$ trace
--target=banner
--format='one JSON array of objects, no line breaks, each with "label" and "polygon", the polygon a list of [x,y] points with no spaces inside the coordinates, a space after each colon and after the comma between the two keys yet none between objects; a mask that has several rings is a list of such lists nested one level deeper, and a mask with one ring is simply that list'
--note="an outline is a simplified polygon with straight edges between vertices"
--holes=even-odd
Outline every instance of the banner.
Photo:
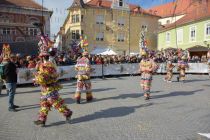
[{"label": "banner", "polygon": [[114,64],[104,65],[103,70],[105,76],[108,75],[120,75],[131,74],[129,75],[134,74],[138,74],[139,72],[139,64],[137,63],[133,63],[135,64]]},{"label": "banner", "polygon": [[[139,64],[137,63],[134,63],[130,64],[119,64],[99,65],[92,65],[92,69],[91,76],[94,77],[99,77],[111,75],[127,75],[140,74],[139,71]],[[18,84],[22,84],[33,83],[34,75],[34,73],[37,71],[34,69],[21,68],[19,69],[18,70]],[[74,65],[70,65],[72,66],[59,66],[57,69],[57,70],[59,74],[59,79],[62,79],[75,78],[77,72]],[[208,73],[208,65],[203,63],[189,63],[189,70],[186,71],[186,73],[204,73],[202,74]],[[166,73],[166,64],[164,63],[160,63],[158,68],[157,73]],[[177,73],[177,64],[173,64],[175,65],[175,68],[173,70],[174,73]]]}]

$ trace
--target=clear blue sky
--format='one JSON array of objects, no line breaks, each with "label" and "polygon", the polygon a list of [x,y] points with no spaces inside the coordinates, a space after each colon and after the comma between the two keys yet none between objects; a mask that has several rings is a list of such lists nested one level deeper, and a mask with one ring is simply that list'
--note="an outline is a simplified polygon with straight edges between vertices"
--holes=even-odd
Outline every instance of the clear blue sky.
[{"label": "clear blue sky", "polygon": [[[51,36],[52,36],[58,32],[61,26],[62,26],[65,19],[67,15],[67,11],[66,10],[71,4],[73,0],[44,0],[44,7],[48,8],[48,9],[53,11],[53,16],[51,18]],[[128,0],[129,3],[137,4],[144,8],[148,8],[156,5],[163,4],[174,0]],[[33,0],[41,4],[42,2],[42,0]]]}]

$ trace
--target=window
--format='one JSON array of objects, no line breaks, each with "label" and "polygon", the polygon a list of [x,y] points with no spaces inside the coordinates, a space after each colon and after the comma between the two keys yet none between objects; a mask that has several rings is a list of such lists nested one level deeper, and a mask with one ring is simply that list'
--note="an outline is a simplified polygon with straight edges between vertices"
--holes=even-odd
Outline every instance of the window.
[{"label": "window", "polygon": [[72,32],[72,39],[76,39],[76,31],[74,29]]},{"label": "window", "polygon": [[3,35],[10,35],[11,33],[11,32],[10,28],[3,28]]},{"label": "window", "polygon": [[[30,21],[29,21],[31,25],[34,25],[34,23],[39,23],[40,21],[38,18],[34,17],[30,17]],[[21,21],[24,21],[24,17],[23,20]]]},{"label": "window", "polygon": [[119,6],[122,7],[123,5],[123,0],[119,0]]},{"label": "window", "polygon": [[83,37],[84,32],[85,31],[81,30],[81,34]]},{"label": "window", "polygon": [[77,13],[76,18],[76,23],[80,22],[80,17]]},{"label": "window", "polygon": [[205,32],[206,30],[205,34],[206,33],[205,35],[208,36],[210,36],[210,23],[208,23],[207,22],[206,27]]},{"label": "window", "polygon": [[3,28],[1,29],[0,30],[0,34],[7,35],[16,35],[16,29],[14,28]]},{"label": "window", "polygon": [[159,20],[158,25],[162,25],[162,24]]},{"label": "window", "polygon": [[98,33],[96,37],[96,40],[99,41],[103,41],[104,39],[104,33]]},{"label": "window", "polygon": [[104,24],[104,16],[102,15],[97,15],[96,18],[96,24]]},{"label": "window", "polygon": [[166,35],[166,43],[170,43],[170,32],[167,32]]},{"label": "window", "polygon": [[196,41],[196,28],[197,27],[194,26],[190,27],[190,41]]},{"label": "window", "polygon": [[119,35],[118,33],[117,40],[118,38],[118,42],[124,42],[125,38],[124,34],[120,33]]},{"label": "window", "polygon": [[85,21],[84,20],[84,16],[82,14],[81,16],[81,22]]},{"label": "window", "polygon": [[23,37],[17,37],[15,41],[16,42],[25,42],[25,38]]},{"label": "window", "polygon": [[168,20],[167,19],[166,24],[170,24],[170,20]]},{"label": "window", "polygon": [[75,23],[76,22],[76,18],[75,15],[72,15],[71,19],[72,17],[72,23]]},{"label": "window", "polygon": [[118,26],[124,26],[125,24],[125,20],[123,18],[119,18],[121,19],[118,19]]},{"label": "window", "polygon": [[183,29],[178,29],[177,32],[177,43],[182,43],[183,41]]},{"label": "window", "polygon": [[146,25],[142,25],[141,29],[142,27],[142,31],[143,31],[147,32],[148,26]]},{"label": "window", "polygon": [[38,32],[38,29],[36,28],[28,28],[28,35],[31,36],[36,36]]},{"label": "window", "polygon": [[1,43],[4,42],[3,36],[0,36],[0,41]]},{"label": "window", "polygon": [[72,30],[72,39],[74,39],[79,40],[80,38],[80,30]]},{"label": "window", "polygon": [[76,30],[76,38],[77,40],[80,39],[80,31],[78,30]]},{"label": "window", "polygon": [[80,18],[79,14],[75,15],[72,15],[71,18],[72,18],[71,21],[72,23],[76,23],[80,22]]}]

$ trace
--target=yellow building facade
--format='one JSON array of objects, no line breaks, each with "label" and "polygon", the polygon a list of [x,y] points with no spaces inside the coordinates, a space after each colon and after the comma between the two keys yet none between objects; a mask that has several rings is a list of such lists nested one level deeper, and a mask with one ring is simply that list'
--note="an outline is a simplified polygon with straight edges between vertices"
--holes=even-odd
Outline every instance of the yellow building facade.
[{"label": "yellow building facade", "polygon": [[64,37],[63,42],[64,48],[71,48],[71,44],[72,40],[79,41],[80,35],[86,36],[89,44],[88,48],[89,52],[90,52],[98,48],[107,48],[111,49],[118,54],[124,54],[139,53],[139,43],[141,34],[142,27],[146,27],[147,31],[145,35],[147,42],[147,46],[152,49],[157,49],[157,39],[158,21],[159,17],[146,12],[141,8],[134,5],[130,5],[126,4],[123,0],[117,1],[107,1],[93,0],[85,3],[81,0],[75,0],[70,8],[68,9],[69,11],[67,18],[63,26],[63,33]]}]

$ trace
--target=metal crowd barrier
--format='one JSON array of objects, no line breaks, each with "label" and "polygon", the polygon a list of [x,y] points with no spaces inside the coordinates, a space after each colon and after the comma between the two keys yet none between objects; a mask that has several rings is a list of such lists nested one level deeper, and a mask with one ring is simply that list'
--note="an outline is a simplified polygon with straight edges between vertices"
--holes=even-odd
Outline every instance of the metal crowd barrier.
[{"label": "metal crowd barrier", "polygon": [[[92,65],[93,71],[91,74],[92,77],[99,77],[117,75],[130,75],[139,74],[139,65],[138,63],[134,63],[132,64],[118,64],[100,65]],[[19,70],[18,68],[18,84],[34,83],[33,82],[35,69],[20,68]],[[60,79],[74,78],[75,77],[77,72],[75,70],[73,65],[69,66],[59,66],[58,68],[58,72],[60,75]],[[208,72],[208,65],[203,63],[190,63],[189,66],[189,70],[187,70],[187,73],[203,74],[207,74]],[[157,73],[166,73],[166,65],[165,63],[161,63],[160,65],[159,63],[159,68],[157,71]],[[177,69],[175,67],[174,72],[175,73],[177,73]]]}]

